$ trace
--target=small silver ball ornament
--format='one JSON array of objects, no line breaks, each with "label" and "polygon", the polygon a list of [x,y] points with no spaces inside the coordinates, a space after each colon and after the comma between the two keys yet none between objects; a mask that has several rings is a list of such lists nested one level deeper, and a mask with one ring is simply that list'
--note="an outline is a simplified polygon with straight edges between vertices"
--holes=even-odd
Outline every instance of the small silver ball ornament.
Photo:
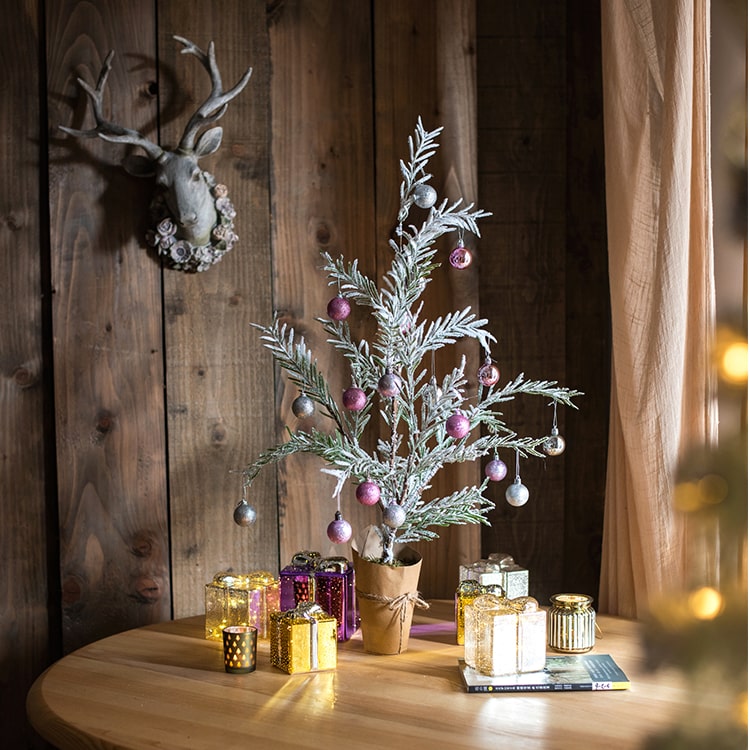
[{"label": "small silver ball ornament", "polygon": [[402,384],[402,379],[396,374],[391,372],[387,372],[378,380],[377,389],[380,394],[385,397],[395,397],[400,391]]},{"label": "small silver ball ornament", "polygon": [[257,513],[255,509],[247,503],[247,501],[243,498],[238,504],[234,510],[233,519],[238,526],[244,527],[248,527],[254,524],[257,518]]},{"label": "small silver ball ornament", "polygon": [[542,449],[545,454],[552,457],[560,455],[564,452],[566,445],[564,438],[560,435],[557,428],[553,427],[549,436],[545,440],[542,445]]},{"label": "small silver ball ornament", "polygon": [[437,199],[437,192],[432,186],[424,183],[416,185],[413,191],[414,201],[418,207],[426,209],[432,207],[435,203]]},{"label": "small silver ball ornament", "polygon": [[312,416],[314,412],[314,403],[312,399],[304,394],[300,394],[292,403],[292,411],[295,416],[300,419]]},{"label": "small silver ball ornament", "polygon": [[403,525],[406,519],[406,513],[402,507],[395,503],[393,503],[386,507],[383,512],[383,522],[391,528],[396,529]]},{"label": "small silver ball ornament", "polygon": [[506,489],[506,500],[511,506],[518,507],[523,506],[529,500],[529,491],[527,487],[521,483],[521,479],[517,477],[511,485]]}]

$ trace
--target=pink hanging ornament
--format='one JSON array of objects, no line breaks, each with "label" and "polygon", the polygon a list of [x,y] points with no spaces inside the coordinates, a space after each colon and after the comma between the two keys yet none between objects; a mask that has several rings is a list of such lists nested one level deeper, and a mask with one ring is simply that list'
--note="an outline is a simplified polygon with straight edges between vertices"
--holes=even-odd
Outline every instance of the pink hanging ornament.
[{"label": "pink hanging ornament", "polygon": [[352,535],[352,529],[350,524],[342,516],[341,511],[336,511],[334,519],[327,527],[327,535],[331,542],[335,544],[342,544],[348,542]]},{"label": "pink hanging ornament", "polygon": [[477,377],[480,384],[486,387],[490,387],[498,383],[500,379],[500,371],[498,367],[492,363],[491,359],[487,357],[483,365],[477,370]]},{"label": "pink hanging ornament", "polygon": [[351,306],[347,299],[340,295],[330,300],[327,306],[327,313],[332,320],[339,321],[345,320],[349,315],[351,311]]},{"label": "pink hanging ornament", "polygon": [[353,386],[344,390],[342,400],[345,408],[351,411],[360,411],[367,405],[367,397],[365,392],[357,387]]},{"label": "pink hanging ornament", "polygon": [[355,494],[357,499],[362,505],[369,506],[375,505],[379,502],[381,495],[380,487],[374,482],[370,480],[367,480],[358,485]]},{"label": "pink hanging ornament", "polygon": [[451,266],[457,269],[462,270],[468,267],[472,261],[472,256],[468,249],[460,244],[454,248],[450,254],[449,259]]},{"label": "pink hanging ornament", "polygon": [[459,440],[464,437],[470,432],[470,422],[468,418],[460,412],[456,412],[446,420],[446,431],[449,436]]},{"label": "pink hanging ornament", "polygon": [[485,476],[492,481],[501,481],[507,476],[507,467],[505,463],[497,458],[495,458],[487,463],[485,467]]}]

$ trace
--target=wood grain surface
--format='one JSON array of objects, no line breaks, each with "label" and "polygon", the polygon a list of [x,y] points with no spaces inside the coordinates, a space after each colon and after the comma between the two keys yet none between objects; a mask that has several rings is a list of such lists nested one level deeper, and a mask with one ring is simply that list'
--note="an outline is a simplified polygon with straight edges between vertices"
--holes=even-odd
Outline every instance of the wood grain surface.
[{"label": "wood grain surface", "polygon": [[254,69],[249,83],[217,124],[223,128],[223,141],[218,153],[201,161],[201,165],[226,186],[237,213],[235,229],[241,240],[217,265],[200,274],[164,271],[164,314],[171,535],[175,617],[194,614],[202,608],[204,586],[218,571],[278,570],[278,548],[276,483],[272,472],[260,477],[248,499],[258,512],[257,522],[250,528],[241,528],[232,521],[233,510],[243,495],[241,470],[252,456],[269,446],[275,418],[271,356],[262,347],[250,323],[269,319],[272,313],[272,259],[269,210],[270,188],[269,89],[271,76],[265,2],[254,1],[230,4],[200,3],[186,13],[184,2],[159,3],[160,98],[166,114],[160,135],[165,144],[177,144],[188,119],[210,91],[210,77],[194,57],[183,55],[173,35],[185,36],[203,49],[213,40],[225,90],[234,85],[249,66]]},{"label": "wood grain surface", "polygon": [[94,749],[159,747],[163,750],[209,750],[248,747],[298,748],[302,745],[329,746],[345,745],[353,750],[374,750],[405,745],[416,750],[451,747],[460,750],[493,750],[506,744],[522,750],[578,750],[585,747],[636,750],[648,735],[669,724],[677,712],[688,704],[689,692],[675,675],[648,673],[644,668],[637,623],[621,619],[600,617],[602,638],[596,641],[595,652],[610,653],[632,682],[630,690],[605,692],[466,694],[456,666],[464,648],[456,645],[452,602],[442,601],[416,613],[408,651],[397,656],[380,656],[364,653],[359,635],[338,647],[337,670],[289,675],[270,665],[267,641],[259,641],[256,672],[242,676],[224,672],[221,643],[203,639],[203,618],[197,617],[124,633],[90,645],[59,662],[35,683],[27,702],[30,719],[41,734],[61,750],[85,747]]},{"label": "wood grain surface", "polygon": [[171,616],[163,403],[163,349],[161,315],[161,276],[159,266],[146,254],[139,236],[149,196],[119,165],[125,148],[97,139],[62,138],[57,125],[88,128],[94,120],[75,76],[94,84],[108,50],[116,50],[106,98],[107,117],[129,127],[146,130],[157,116],[156,103],[149,92],[156,70],[142,59],[154,60],[154,19],[145,0],[132,0],[116,9],[69,0],[47,3],[49,127],[55,134],[50,145],[50,223],[54,383],[64,649],[69,651],[94,638]]},{"label": "wood grain surface", "polygon": [[[47,523],[46,495],[49,478],[44,436],[51,423],[43,416],[51,382],[44,365],[49,349],[45,316],[49,309],[49,290],[43,279],[46,206],[40,201],[46,180],[38,165],[38,143],[41,137],[40,100],[36,95],[42,73],[37,65],[42,44],[35,1],[17,3],[11,20],[0,25],[0,66],[3,71],[3,104],[0,108],[0,256],[3,272],[0,276],[0,511],[0,545],[5,572],[0,581],[0,649],[4,677],[0,682],[0,705],[17,717],[20,707],[19,694],[57,653],[58,640],[47,611],[47,602],[54,603],[47,574],[48,560],[56,554],[54,525]],[[40,747],[24,721],[1,724],[4,741],[9,747]]]}]

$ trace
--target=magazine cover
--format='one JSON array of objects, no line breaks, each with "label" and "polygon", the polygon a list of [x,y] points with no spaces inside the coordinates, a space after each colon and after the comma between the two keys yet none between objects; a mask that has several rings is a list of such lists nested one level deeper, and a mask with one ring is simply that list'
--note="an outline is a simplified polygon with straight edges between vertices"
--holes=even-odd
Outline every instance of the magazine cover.
[{"label": "magazine cover", "polygon": [[548,656],[544,670],[535,672],[496,676],[487,676],[467,666],[464,660],[459,659],[459,671],[466,687],[467,692],[505,692],[621,690],[629,688],[631,682],[609,654],[578,654],[573,655]]}]

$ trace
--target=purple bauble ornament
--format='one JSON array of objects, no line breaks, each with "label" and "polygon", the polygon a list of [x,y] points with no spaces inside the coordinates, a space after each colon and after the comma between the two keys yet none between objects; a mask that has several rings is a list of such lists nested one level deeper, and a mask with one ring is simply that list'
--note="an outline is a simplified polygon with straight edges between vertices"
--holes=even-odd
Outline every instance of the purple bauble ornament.
[{"label": "purple bauble ornament", "polygon": [[506,489],[506,499],[509,504],[515,507],[523,506],[529,500],[529,491],[527,487],[521,483],[521,479],[517,477],[511,485]]},{"label": "purple bauble ornament", "polygon": [[342,544],[348,542],[352,535],[352,528],[348,521],[344,520],[340,511],[336,511],[334,520],[327,526],[327,535],[331,542],[335,544]]},{"label": "purple bauble ornament", "polygon": [[236,507],[234,511],[233,518],[235,523],[240,526],[245,527],[251,526],[256,521],[257,513],[255,509],[247,503],[247,501],[243,498]]},{"label": "purple bauble ornament", "polygon": [[356,498],[362,505],[369,506],[375,505],[379,502],[381,495],[380,487],[374,482],[370,480],[366,480],[359,485],[356,490]]},{"label": "purple bauble ornament", "polygon": [[500,379],[500,371],[498,367],[487,360],[477,371],[477,377],[480,384],[486,387],[489,387],[497,384]]},{"label": "purple bauble ornament", "polygon": [[341,321],[346,319],[349,315],[351,311],[350,304],[347,299],[341,296],[337,296],[329,301],[327,308],[327,313],[332,320]]},{"label": "purple bauble ornament", "polygon": [[358,387],[353,386],[344,390],[342,399],[344,407],[351,411],[360,411],[366,406],[367,398],[366,393]]},{"label": "purple bauble ornament", "polygon": [[472,256],[468,249],[461,245],[459,245],[452,250],[449,257],[449,261],[452,266],[457,269],[465,269],[472,263]]},{"label": "purple bauble ornament", "polygon": [[446,420],[446,431],[449,436],[458,439],[465,437],[470,432],[470,422],[468,418],[460,412],[456,412]]},{"label": "purple bauble ornament", "polygon": [[485,475],[492,481],[501,481],[507,476],[507,467],[505,463],[498,459],[490,460],[485,467]]},{"label": "purple bauble ornament", "polygon": [[380,394],[385,397],[394,397],[399,393],[402,383],[401,378],[396,374],[391,372],[387,372],[378,381],[377,389]]},{"label": "purple bauble ornament", "polygon": [[400,505],[393,503],[385,508],[383,512],[383,520],[385,524],[391,528],[396,529],[403,525],[406,519],[406,513]]}]

